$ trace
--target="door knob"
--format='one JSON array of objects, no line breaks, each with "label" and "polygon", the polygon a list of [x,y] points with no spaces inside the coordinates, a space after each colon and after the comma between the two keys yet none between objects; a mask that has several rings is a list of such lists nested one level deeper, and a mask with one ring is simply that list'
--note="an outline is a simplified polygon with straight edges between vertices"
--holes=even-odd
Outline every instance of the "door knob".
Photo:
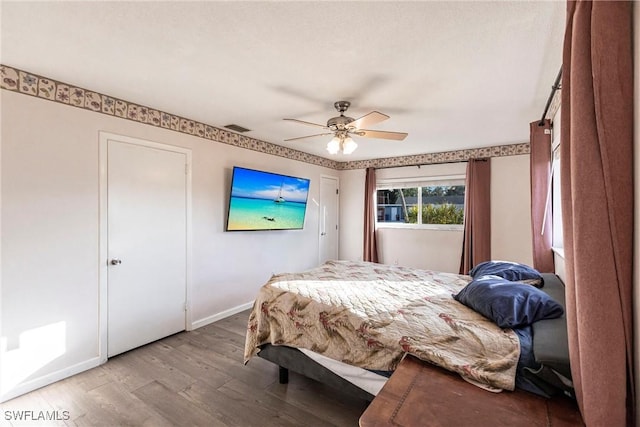
[{"label": "door knob", "polygon": [[111,265],[118,265],[122,263],[123,262],[119,259],[112,259],[110,262]]}]

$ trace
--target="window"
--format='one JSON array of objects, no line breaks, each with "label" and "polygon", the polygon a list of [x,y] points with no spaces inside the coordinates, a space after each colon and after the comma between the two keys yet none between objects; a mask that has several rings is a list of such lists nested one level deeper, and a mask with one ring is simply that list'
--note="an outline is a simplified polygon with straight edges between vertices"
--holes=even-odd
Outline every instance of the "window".
[{"label": "window", "polygon": [[561,110],[558,110],[553,120],[552,133],[552,155],[550,193],[548,197],[551,203],[552,239],[552,248],[558,253],[562,255],[564,246],[563,241],[562,215],[561,198],[561,178],[560,167],[561,163],[560,150],[560,134]]},{"label": "window", "polygon": [[464,195],[465,191],[464,178],[458,176],[445,179],[443,177],[426,179],[419,181],[397,180],[377,182],[377,224],[387,226],[446,226],[456,228],[461,228],[464,216]]},{"label": "window", "polygon": [[552,248],[559,249],[563,248],[563,235],[562,220],[561,197],[561,189],[560,184],[561,180],[560,169],[560,154],[559,145],[553,150],[552,159],[552,206]]}]

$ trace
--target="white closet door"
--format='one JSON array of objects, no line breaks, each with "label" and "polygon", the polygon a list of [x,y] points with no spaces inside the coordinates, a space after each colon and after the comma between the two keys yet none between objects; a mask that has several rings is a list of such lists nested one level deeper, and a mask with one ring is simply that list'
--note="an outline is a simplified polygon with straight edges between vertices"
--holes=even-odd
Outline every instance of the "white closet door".
[{"label": "white closet door", "polygon": [[107,333],[109,357],[167,336],[185,329],[187,262],[187,194],[186,154],[117,140],[109,140],[107,149],[108,163],[107,173],[108,257],[107,301],[108,307]]},{"label": "white closet door", "polygon": [[320,233],[319,263],[321,264],[328,260],[338,259],[338,232],[339,199],[338,190],[338,178],[322,176],[320,186],[320,208],[319,223]]}]

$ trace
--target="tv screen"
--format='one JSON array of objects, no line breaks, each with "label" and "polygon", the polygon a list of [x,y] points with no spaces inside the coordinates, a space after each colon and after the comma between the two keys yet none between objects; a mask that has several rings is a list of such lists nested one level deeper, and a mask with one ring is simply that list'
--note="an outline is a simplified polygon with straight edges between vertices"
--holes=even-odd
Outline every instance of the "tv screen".
[{"label": "tv screen", "polygon": [[226,231],[272,230],[282,230],[303,229],[310,181],[308,179],[243,168],[235,166],[233,169]]}]

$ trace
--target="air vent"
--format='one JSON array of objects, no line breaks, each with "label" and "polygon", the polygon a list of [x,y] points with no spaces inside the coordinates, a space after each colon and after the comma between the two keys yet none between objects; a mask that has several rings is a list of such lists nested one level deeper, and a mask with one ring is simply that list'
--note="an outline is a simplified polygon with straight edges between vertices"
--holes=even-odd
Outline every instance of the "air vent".
[{"label": "air vent", "polygon": [[226,128],[236,132],[243,133],[250,131],[250,129],[245,128],[241,126],[234,124],[224,125],[225,129]]}]

